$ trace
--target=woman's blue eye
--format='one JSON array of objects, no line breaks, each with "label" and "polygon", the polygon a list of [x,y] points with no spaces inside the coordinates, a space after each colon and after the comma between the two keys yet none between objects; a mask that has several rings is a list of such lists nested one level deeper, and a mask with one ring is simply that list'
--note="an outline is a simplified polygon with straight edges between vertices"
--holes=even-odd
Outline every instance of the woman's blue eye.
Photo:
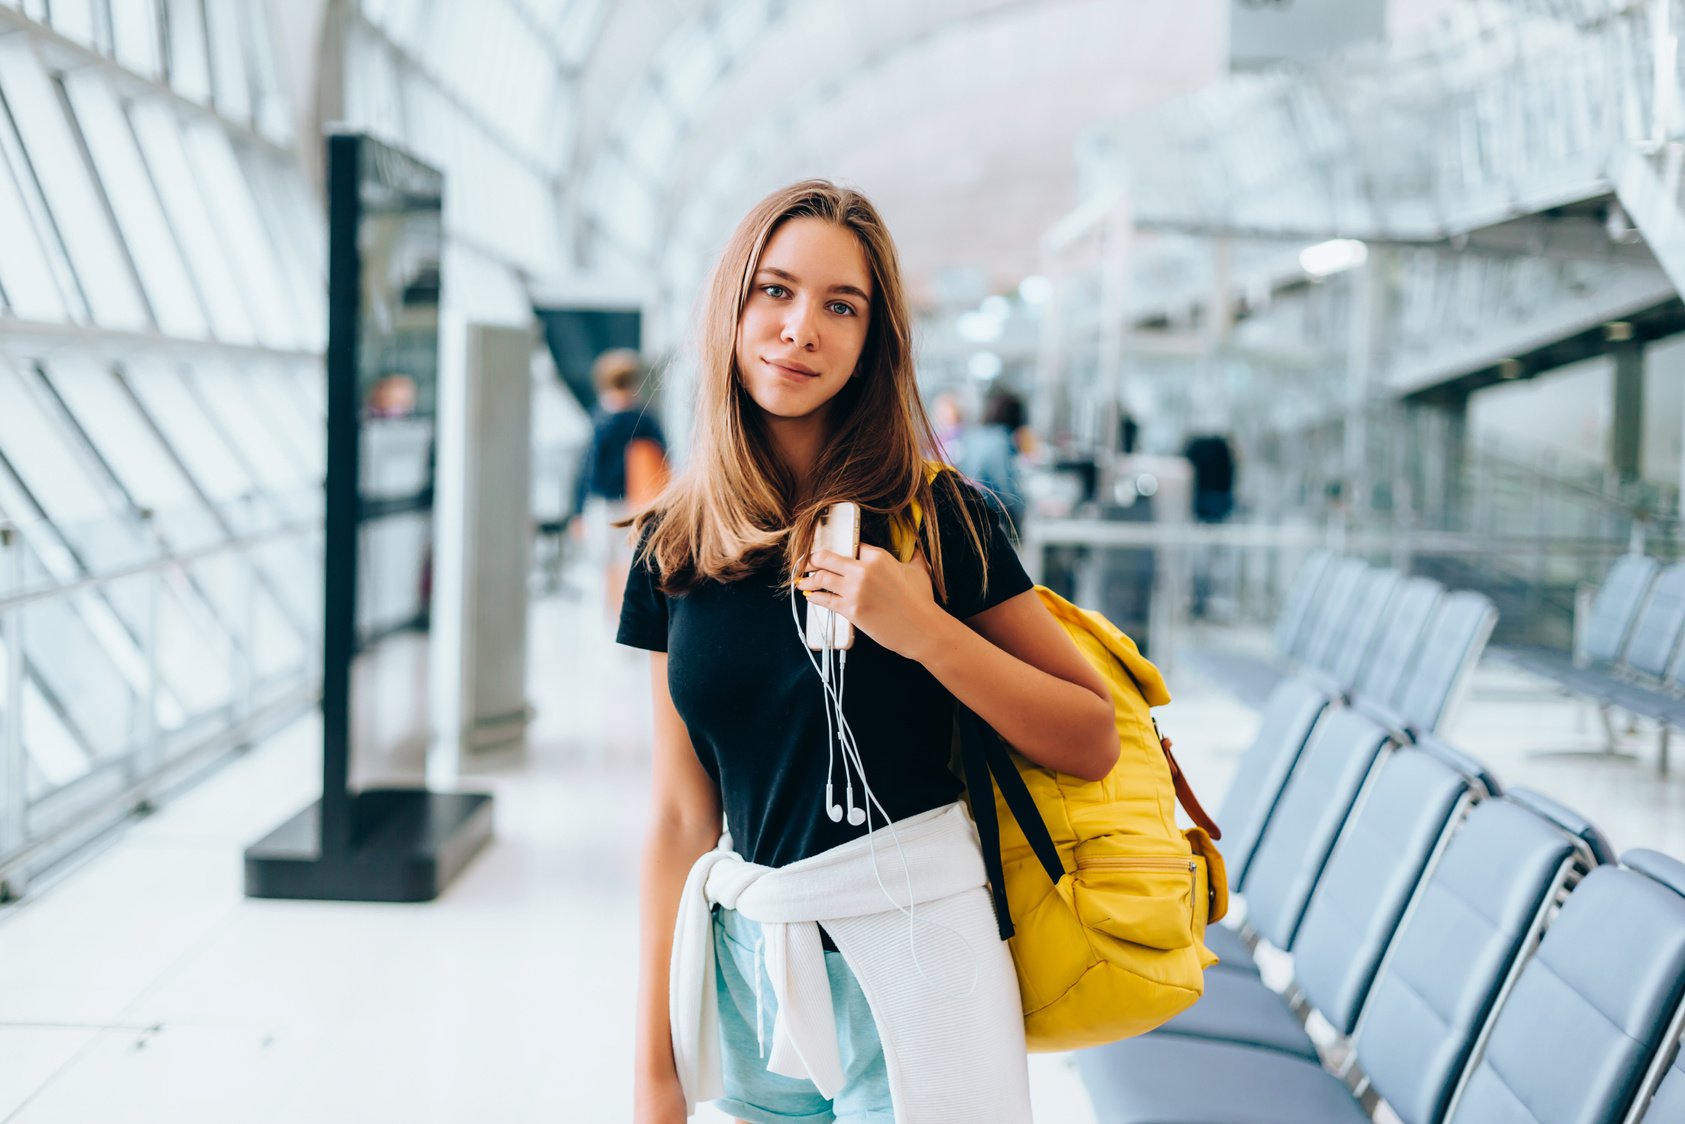
[{"label": "woman's blue eye", "polygon": [[762,287],[762,291],[771,297],[777,298],[788,295],[788,291],[781,285],[767,285]]},{"label": "woman's blue eye", "polygon": [[851,316],[855,314],[855,310],[845,302],[838,301],[833,303],[829,306],[835,314]]}]

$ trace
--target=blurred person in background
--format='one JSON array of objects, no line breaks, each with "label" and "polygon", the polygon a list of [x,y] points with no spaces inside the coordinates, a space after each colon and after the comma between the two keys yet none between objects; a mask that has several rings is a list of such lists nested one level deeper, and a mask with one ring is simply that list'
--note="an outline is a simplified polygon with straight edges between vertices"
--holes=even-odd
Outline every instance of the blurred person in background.
[{"label": "blurred person in background", "polygon": [[611,613],[617,611],[632,555],[626,533],[612,525],[648,505],[665,485],[669,474],[663,432],[636,394],[643,370],[636,351],[622,348],[603,352],[593,364],[592,377],[598,401],[592,420],[592,433],[575,486],[576,534],[584,539],[589,557],[602,573],[605,609]]},{"label": "blurred person in background", "polygon": [[[1231,442],[1219,433],[1194,436],[1184,446],[1183,455],[1191,464],[1193,472],[1193,514],[1198,523],[1214,525],[1224,523],[1234,511],[1236,467]],[[1192,603],[1190,611],[1193,618],[1205,618],[1213,590],[1213,572],[1219,561],[1215,549],[1208,547],[1194,552]]]},{"label": "blurred person in background", "polygon": [[943,451],[940,455],[944,460],[958,456],[958,451],[966,432],[965,409],[958,395],[952,391],[942,391],[935,396],[931,404],[931,417],[939,449]]},{"label": "blurred person in background", "polygon": [[967,477],[984,487],[1006,516],[1010,533],[1015,543],[1019,539],[1026,506],[1020,472],[1021,440],[1033,441],[1025,424],[1025,410],[1022,400],[1010,392],[998,391],[990,396],[985,405],[982,424],[967,430],[954,449],[956,467]]}]

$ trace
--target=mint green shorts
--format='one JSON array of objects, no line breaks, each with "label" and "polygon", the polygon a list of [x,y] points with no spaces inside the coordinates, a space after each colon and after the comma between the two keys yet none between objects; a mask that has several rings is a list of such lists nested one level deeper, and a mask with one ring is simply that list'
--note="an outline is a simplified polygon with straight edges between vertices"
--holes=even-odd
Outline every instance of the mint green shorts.
[{"label": "mint green shorts", "polygon": [[[834,1101],[823,1097],[811,1082],[768,1072],[763,1051],[769,1054],[777,1006],[771,983],[755,950],[761,933],[759,925],[733,910],[715,909],[713,928],[725,1098],[713,1102],[720,1110],[756,1124],[894,1124],[884,1051],[864,994],[840,952],[826,951],[824,955],[832,995],[844,1084]],[[757,974],[759,1029],[757,1034]]]}]

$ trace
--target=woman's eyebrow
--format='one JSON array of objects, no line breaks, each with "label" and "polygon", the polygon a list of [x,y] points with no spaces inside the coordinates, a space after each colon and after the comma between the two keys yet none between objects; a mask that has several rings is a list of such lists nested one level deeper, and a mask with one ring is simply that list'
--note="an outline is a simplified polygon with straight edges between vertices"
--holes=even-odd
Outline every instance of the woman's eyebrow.
[{"label": "woman's eyebrow", "polygon": [[[842,293],[854,295],[863,300],[870,301],[869,294],[857,286],[850,284],[832,285],[828,291],[834,293]],[[793,274],[776,267],[763,266],[758,272],[769,274],[794,284],[800,284],[800,279]]]}]

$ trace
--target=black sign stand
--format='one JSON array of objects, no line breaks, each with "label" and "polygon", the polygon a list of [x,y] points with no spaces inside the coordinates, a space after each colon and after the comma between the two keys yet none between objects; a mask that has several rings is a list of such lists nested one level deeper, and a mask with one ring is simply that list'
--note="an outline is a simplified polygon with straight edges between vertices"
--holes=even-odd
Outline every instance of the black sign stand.
[{"label": "black sign stand", "polygon": [[356,133],[335,133],[326,138],[330,245],[323,665],[323,796],[245,851],[245,889],[247,897],[355,901],[421,901],[434,899],[492,835],[492,796],[484,793],[437,793],[422,787],[354,790],[350,787],[352,666],[357,647],[357,595],[360,528],[370,515],[360,485],[362,411],[359,351],[363,264],[359,244],[365,190],[371,184],[438,208],[442,195],[442,175],[389,146]]}]

